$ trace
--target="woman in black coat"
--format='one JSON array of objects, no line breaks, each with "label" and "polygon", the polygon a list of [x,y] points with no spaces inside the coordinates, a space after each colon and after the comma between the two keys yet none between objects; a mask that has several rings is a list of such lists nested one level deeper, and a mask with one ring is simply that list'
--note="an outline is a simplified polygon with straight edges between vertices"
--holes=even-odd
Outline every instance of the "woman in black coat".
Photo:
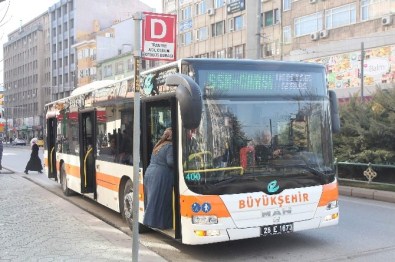
[{"label": "woman in black coat", "polygon": [[41,162],[41,160],[38,155],[39,149],[38,144],[37,146],[36,141],[32,141],[32,152],[29,160],[26,166],[24,173],[27,174],[28,174],[29,169],[31,171],[37,171],[40,173],[42,173],[42,169],[43,169]]}]

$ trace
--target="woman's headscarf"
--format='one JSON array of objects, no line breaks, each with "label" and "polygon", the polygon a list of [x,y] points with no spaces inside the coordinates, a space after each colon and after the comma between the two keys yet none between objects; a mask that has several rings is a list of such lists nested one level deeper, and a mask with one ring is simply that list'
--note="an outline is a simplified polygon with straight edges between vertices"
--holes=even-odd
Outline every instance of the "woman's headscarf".
[{"label": "woman's headscarf", "polygon": [[154,155],[158,154],[159,151],[163,146],[172,142],[172,128],[167,128],[164,132],[162,136],[159,141],[158,141],[154,147],[153,152]]}]

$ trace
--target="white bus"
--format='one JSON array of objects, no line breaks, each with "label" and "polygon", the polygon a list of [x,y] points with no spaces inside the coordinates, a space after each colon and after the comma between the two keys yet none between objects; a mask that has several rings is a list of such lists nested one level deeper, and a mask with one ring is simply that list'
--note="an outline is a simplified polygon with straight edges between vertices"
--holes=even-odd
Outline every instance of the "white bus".
[{"label": "white bus", "polygon": [[[325,68],[317,64],[271,61],[204,59],[183,59],[142,73],[141,121],[139,201],[139,217],[140,233],[148,229],[143,223],[144,213],[144,190],[143,177],[148,165],[153,147],[165,128],[173,127],[174,169],[173,207],[173,225],[171,229],[159,230],[184,244],[203,244],[289,233],[302,230],[337,225],[339,220],[338,187],[332,151],[332,131],[339,130],[336,96],[327,89]],[[131,225],[133,169],[131,157],[132,146],[134,95],[133,78],[105,83],[101,82],[77,89],[71,96],[46,105],[46,118],[45,169],[49,177],[59,182],[65,195],[75,192],[86,196],[111,209],[121,213],[125,220]]]}]

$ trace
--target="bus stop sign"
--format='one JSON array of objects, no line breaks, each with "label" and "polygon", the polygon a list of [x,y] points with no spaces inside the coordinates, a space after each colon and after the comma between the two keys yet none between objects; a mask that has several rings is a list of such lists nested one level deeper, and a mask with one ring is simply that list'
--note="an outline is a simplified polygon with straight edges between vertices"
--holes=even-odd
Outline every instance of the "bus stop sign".
[{"label": "bus stop sign", "polygon": [[176,60],[176,15],[163,14],[147,12],[144,12],[143,26],[142,49],[142,58],[150,60],[163,60],[172,61]]}]

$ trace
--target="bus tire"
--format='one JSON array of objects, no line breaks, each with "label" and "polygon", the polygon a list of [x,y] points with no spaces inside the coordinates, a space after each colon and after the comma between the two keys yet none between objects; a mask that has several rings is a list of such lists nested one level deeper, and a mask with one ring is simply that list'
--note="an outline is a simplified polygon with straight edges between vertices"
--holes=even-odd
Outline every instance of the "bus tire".
[{"label": "bus tire", "polygon": [[[124,187],[123,194],[123,198],[120,204],[120,208],[122,216],[124,220],[127,224],[129,226],[130,230],[133,230],[133,216],[132,212],[133,202],[133,197],[132,182],[131,180],[127,180]],[[140,223],[139,224],[139,233],[144,233],[149,231],[149,228]]]},{"label": "bus tire", "polygon": [[66,175],[65,166],[63,163],[60,168],[60,179],[62,191],[65,196],[69,196],[72,195],[72,191],[68,188],[67,183],[67,179]]}]

